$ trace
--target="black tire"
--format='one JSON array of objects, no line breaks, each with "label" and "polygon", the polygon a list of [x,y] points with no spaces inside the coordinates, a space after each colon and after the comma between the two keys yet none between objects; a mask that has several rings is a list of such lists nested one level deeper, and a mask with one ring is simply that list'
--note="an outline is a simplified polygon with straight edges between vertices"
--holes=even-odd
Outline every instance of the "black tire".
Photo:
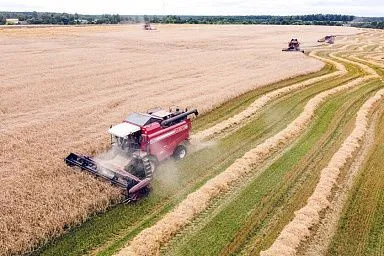
[{"label": "black tire", "polygon": [[177,146],[173,154],[174,159],[179,160],[183,159],[185,158],[187,154],[187,150],[185,146],[184,145],[180,145],[178,146]]},{"label": "black tire", "polygon": [[143,163],[141,159],[136,159],[134,158],[129,164],[125,166],[124,170],[137,177],[140,179],[144,179],[146,176],[146,175]]},{"label": "black tire", "polygon": [[151,168],[150,170],[145,170],[145,174],[146,178],[152,179],[155,172],[157,168],[158,162],[156,158],[151,156],[150,157],[149,155],[148,160],[150,164]]},{"label": "black tire", "polygon": [[140,179],[148,178],[151,179],[153,178],[153,175],[156,170],[157,166],[157,159],[154,157],[150,156],[146,159],[149,163],[151,168],[150,169],[146,169],[143,159],[137,158],[132,159],[132,161],[126,166],[125,166],[124,170],[137,177]]}]

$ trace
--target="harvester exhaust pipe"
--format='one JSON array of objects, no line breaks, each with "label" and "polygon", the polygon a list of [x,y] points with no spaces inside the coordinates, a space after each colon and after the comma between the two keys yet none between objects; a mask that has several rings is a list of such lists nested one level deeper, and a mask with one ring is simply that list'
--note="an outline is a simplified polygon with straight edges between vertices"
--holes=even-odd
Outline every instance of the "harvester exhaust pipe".
[{"label": "harvester exhaust pipe", "polygon": [[161,122],[161,126],[165,127],[172,123],[181,119],[183,119],[187,117],[187,116],[191,114],[195,114],[197,116],[199,114],[196,108],[192,110],[188,111],[173,117],[168,119]]}]

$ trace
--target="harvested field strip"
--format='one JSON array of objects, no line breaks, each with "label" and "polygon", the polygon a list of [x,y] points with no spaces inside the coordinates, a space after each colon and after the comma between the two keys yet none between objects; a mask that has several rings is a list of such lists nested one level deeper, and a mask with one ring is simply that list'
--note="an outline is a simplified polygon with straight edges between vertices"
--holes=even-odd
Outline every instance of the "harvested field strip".
[{"label": "harvested field strip", "polygon": [[[46,248],[36,253],[44,255],[79,255],[110,240],[115,240],[119,234],[124,234],[120,246],[139,231],[152,223],[168,211],[178,202],[208,179],[219,173],[227,167],[237,158],[253,147],[282,129],[300,113],[307,100],[315,94],[349,80],[349,77],[337,79],[334,84],[324,83],[317,84],[299,92],[294,93],[292,99],[288,97],[279,100],[277,104],[265,108],[265,113],[260,113],[260,119],[251,122],[235,133],[213,147],[191,154],[189,158],[182,162],[178,163],[176,167],[181,174],[178,178],[179,184],[164,184],[159,176],[154,185],[154,193],[147,198],[134,205],[124,205],[115,207],[104,214],[93,218],[80,227],[73,230]],[[173,167],[166,164],[159,169],[159,173]],[[113,246],[120,248],[118,240]],[[233,104],[240,104],[235,99]],[[200,119],[196,119],[195,123],[199,123]],[[261,121],[259,120],[268,120],[268,122]]]},{"label": "harvested field strip", "polygon": [[381,64],[376,62],[369,59],[366,59],[365,55],[357,57],[355,56],[350,57],[354,60],[356,60],[362,63],[363,63],[368,66],[375,70],[375,72],[381,76],[382,77],[384,77],[384,64]]},{"label": "harvested field strip", "polygon": [[[252,177],[245,177],[243,182],[248,183],[235,197],[233,193],[222,195],[223,201],[217,209],[210,209],[208,214],[204,214],[206,218],[198,219],[191,227],[186,229],[185,235],[175,239],[170,246],[165,248],[163,252],[169,255],[224,255],[231,254],[243,249],[248,256],[251,252],[255,254],[277,235],[275,229],[282,225],[282,221],[288,222],[296,205],[301,205],[303,201],[311,192],[316,183],[317,173],[326,163],[350,129],[345,128],[359,107],[378,85],[370,85],[350,93],[337,96],[328,102],[315,113],[318,117],[309,130],[292,148],[263,172],[260,176]],[[255,169],[254,173],[258,174],[261,170]],[[280,220],[283,215],[288,217]]]},{"label": "harvested field strip", "polygon": [[[344,75],[348,72],[345,66],[348,62],[337,62],[331,59],[324,57],[326,56],[323,52],[316,56],[317,52],[311,52],[310,55],[329,64],[326,66],[331,65],[336,68],[336,72],[329,73],[321,76],[317,76],[307,80],[300,82],[278,89],[276,89],[265,94],[258,98],[253,102],[245,109],[239,113],[234,113],[234,115],[227,119],[217,123],[218,120],[215,120],[216,124],[204,130],[197,133],[193,137],[196,141],[200,141],[217,135],[233,127],[237,128],[244,124],[246,120],[250,118],[272,100],[290,92],[304,88],[307,86],[324,81],[330,80],[332,78]],[[339,61],[341,61],[344,59],[339,58]],[[350,64],[347,68],[351,69]],[[351,62],[353,64],[357,64],[352,62]]]},{"label": "harvested field strip", "polygon": [[329,246],[330,242],[336,231],[338,222],[340,218],[343,207],[346,203],[354,181],[361,167],[369,154],[369,153],[373,146],[375,139],[375,130],[378,119],[384,112],[384,106],[378,105],[372,111],[372,117],[369,124],[369,128],[362,143],[362,145],[351,162],[347,167],[342,170],[337,182],[338,184],[332,191],[332,203],[326,210],[321,213],[321,222],[311,230],[311,235],[305,242],[301,244],[297,255],[316,256],[321,255],[325,255]]},{"label": "harvested field strip", "polygon": [[384,88],[376,93],[373,97],[366,101],[357,114],[355,128],[345,141],[340,149],[334,154],[327,167],[322,170],[321,173],[320,179],[313,193],[306,202],[308,204],[295,213],[295,217],[283,230],[272,246],[260,255],[291,255],[295,253],[300,243],[309,235],[311,227],[319,222],[319,213],[324,210],[330,202],[328,201],[328,197],[331,196],[332,189],[336,182],[341,169],[345,166],[347,162],[353,155],[361,144],[358,142],[362,140],[368,127],[368,123],[369,113],[372,108],[384,95]]},{"label": "harvested field strip", "polygon": [[327,98],[339,92],[347,90],[355,87],[372,78],[369,76],[365,76],[354,80],[348,83],[321,93],[317,95],[308,102],[303,111],[298,117],[283,130],[248,152],[223,172],[210,180],[200,188],[192,193],[171,212],[153,226],[141,232],[137,237],[133,239],[129,246],[120,251],[119,255],[132,254],[156,254],[161,246],[165,243],[177,232],[199,213],[205,209],[211,200],[222,192],[226,191],[230,185],[243,175],[249,172],[252,167],[264,160],[269,156],[301,133],[312,119],[315,111]]},{"label": "harvested field strip", "polygon": [[223,103],[212,110],[199,116],[194,122],[193,129],[194,133],[201,131],[213,126],[215,124],[223,121],[239,113],[251,105],[256,99],[262,95],[284,87],[294,85],[292,84],[303,82],[303,81],[335,72],[336,70],[335,66],[331,64],[326,64],[320,71],[306,75],[304,75],[285,80],[255,89],[249,92],[245,93]]},{"label": "harvested field strip", "polygon": [[341,61],[349,63],[355,65],[359,67],[366,73],[373,76],[374,77],[378,78],[379,76],[375,71],[375,70],[370,67],[366,65],[365,64],[350,60],[350,59],[337,56],[338,55],[331,53],[333,54],[330,54],[331,57]]},{"label": "harvested field strip", "polygon": [[383,112],[376,126],[375,139],[374,145],[368,157],[360,169],[360,173],[357,176],[339,222],[337,231],[329,248],[327,255],[381,255],[384,250],[384,191],[384,167],[383,163],[384,147],[384,116]]},{"label": "harvested field strip", "polygon": [[[293,91],[298,90],[315,83],[335,77],[346,73],[345,67],[337,63],[333,64],[339,69],[332,73],[321,76],[314,77],[295,84],[278,89],[272,91],[263,95],[259,98],[255,100],[252,104],[243,111],[217,124],[194,135],[193,138],[199,141],[216,135],[236,125],[237,126],[242,123],[253,115],[268,103],[274,99]],[[315,56],[313,52],[311,56]]]}]

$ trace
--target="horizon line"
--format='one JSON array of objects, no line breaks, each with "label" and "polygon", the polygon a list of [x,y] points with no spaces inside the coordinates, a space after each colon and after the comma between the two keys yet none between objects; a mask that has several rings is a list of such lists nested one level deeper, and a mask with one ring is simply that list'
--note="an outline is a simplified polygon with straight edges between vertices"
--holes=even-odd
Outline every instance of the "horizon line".
[{"label": "horizon line", "polygon": [[384,18],[384,16],[360,16],[351,14],[329,13],[319,13],[297,14],[282,15],[266,14],[233,14],[227,15],[219,14],[213,15],[215,14],[171,14],[173,13],[167,14],[132,14],[110,13],[94,13],[90,14],[90,13],[67,12],[45,11],[26,10],[22,11],[8,11],[0,10],[0,13],[34,13],[32,12],[41,13],[50,13],[65,14],[92,15],[112,15],[135,16],[197,16],[216,17],[220,17],[243,16],[274,16],[278,17],[293,16],[298,16],[321,15],[334,15],[351,16],[363,18]]}]

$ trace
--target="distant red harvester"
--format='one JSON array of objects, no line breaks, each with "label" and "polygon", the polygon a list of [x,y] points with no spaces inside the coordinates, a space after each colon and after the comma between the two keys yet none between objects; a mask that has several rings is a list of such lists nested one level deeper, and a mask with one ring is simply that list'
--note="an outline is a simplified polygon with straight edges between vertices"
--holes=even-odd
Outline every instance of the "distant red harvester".
[{"label": "distant red harvester", "polygon": [[174,111],[166,111],[162,109],[156,109],[143,113],[133,113],[126,118],[123,122],[110,128],[112,150],[101,157],[95,158],[74,153],[70,153],[65,159],[66,165],[79,167],[84,170],[109,181],[113,184],[123,188],[128,201],[136,200],[140,194],[146,193],[156,167],[157,163],[171,157],[178,159],[183,159],[186,155],[189,142],[190,132],[192,127],[191,122],[188,116],[192,114],[199,115],[196,109],[190,111],[177,109]]}]

